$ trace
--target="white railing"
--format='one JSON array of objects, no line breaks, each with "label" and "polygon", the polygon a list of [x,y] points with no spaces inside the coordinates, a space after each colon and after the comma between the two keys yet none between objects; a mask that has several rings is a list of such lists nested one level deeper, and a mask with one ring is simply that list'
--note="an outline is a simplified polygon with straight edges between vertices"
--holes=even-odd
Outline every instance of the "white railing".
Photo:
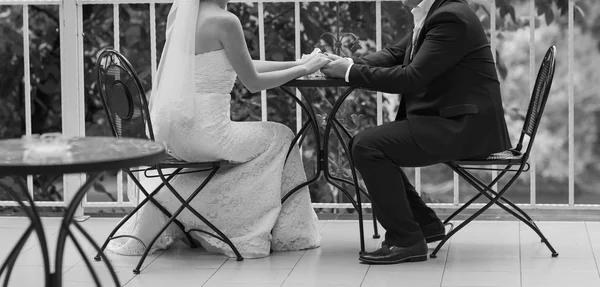
[{"label": "white railing", "polygon": [[[83,5],[98,4],[113,5],[114,48],[119,49],[119,4],[149,4],[150,22],[152,80],[155,78],[157,65],[156,46],[156,8],[154,4],[173,2],[167,0],[0,0],[0,5],[23,5],[23,27],[28,27],[29,5],[59,5],[60,15],[61,56],[62,125],[62,132],[68,136],[85,136],[84,116],[83,51],[83,28],[82,9]],[[543,209],[576,209],[593,210],[600,209],[600,205],[591,205],[575,204],[574,139],[574,91],[573,72],[574,52],[574,0],[569,0],[568,11],[568,157],[568,204],[536,204],[536,160],[535,153],[532,154],[530,176],[530,204],[523,204],[524,208]],[[258,6],[258,19],[260,47],[260,60],[265,58],[264,3],[294,2],[295,28],[295,57],[300,58],[300,35],[301,31],[300,14],[300,3],[309,1],[287,0],[235,0],[231,2],[253,3]],[[30,76],[29,43],[28,33],[23,33],[24,53],[26,134],[31,134]],[[131,206],[130,202],[123,202],[123,187],[120,173],[117,179],[118,190],[116,202],[92,202],[84,201],[80,211],[81,216],[85,207],[118,207]],[[535,25],[530,25],[529,67],[530,85],[531,91],[537,70],[536,59]],[[374,2],[376,13],[376,49],[382,49],[382,2],[399,0],[353,0],[352,2]],[[64,197],[66,202],[84,179],[82,175],[71,175],[64,178]],[[453,207],[459,203],[459,177],[454,173],[453,202],[445,204],[434,204],[439,207]],[[496,13],[490,13],[491,45],[494,52],[496,45]],[[377,93],[377,125],[383,124],[383,93]],[[351,204],[329,203],[315,203],[314,207],[327,208],[350,208]],[[267,121],[267,94],[263,90],[261,94],[262,120]],[[534,23],[537,17],[534,0],[530,0],[529,9],[529,22]],[[421,193],[421,169],[417,168],[415,172],[415,184],[417,191]],[[490,11],[496,11],[495,0],[477,0],[476,2],[488,5]],[[39,206],[66,206],[64,202],[38,202]],[[301,109],[297,108],[297,128],[301,127]],[[15,205],[14,201],[1,201],[0,205]],[[32,181],[30,177],[27,184],[32,188]],[[326,0],[314,2],[336,2],[333,0]]]}]

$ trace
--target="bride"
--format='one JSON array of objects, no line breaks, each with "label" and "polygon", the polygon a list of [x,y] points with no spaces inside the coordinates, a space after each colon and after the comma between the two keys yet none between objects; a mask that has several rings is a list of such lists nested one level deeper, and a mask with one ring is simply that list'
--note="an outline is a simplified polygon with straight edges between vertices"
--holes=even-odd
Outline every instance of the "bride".
[{"label": "bride", "polygon": [[[253,61],[248,51],[239,19],[226,10],[227,0],[175,0],[167,19],[167,36],[150,102],[150,110],[156,141],[165,143],[173,157],[191,162],[221,160],[238,163],[229,168],[222,168],[192,202],[192,206],[228,236],[245,259],[269,256],[270,250],[283,251],[316,248],[321,244],[316,215],[312,208],[309,193],[306,187],[281,205],[281,198],[285,193],[306,180],[300,153],[296,147],[285,160],[293,135],[292,131],[282,124],[270,122],[233,122],[230,118],[230,94],[237,76],[251,92],[273,88],[304,75],[314,73],[330,61],[325,55],[315,54],[294,62],[277,62]],[[147,204],[116,233],[134,235],[147,245],[168,219],[153,204]],[[206,177],[206,173],[192,173],[178,176],[172,180],[172,185],[186,199]],[[112,241],[107,250],[121,255],[141,255],[145,248],[138,241],[128,238],[121,238]],[[236,257],[228,245],[212,237],[193,231],[191,235],[209,251]],[[172,224],[154,245],[151,250],[165,249],[184,236],[177,226]],[[165,187],[155,198],[171,212],[180,206],[179,202]],[[209,229],[186,209],[178,218],[187,229]],[[157,187],[161,180],[142,177],[142,183],[149,191]]]}]

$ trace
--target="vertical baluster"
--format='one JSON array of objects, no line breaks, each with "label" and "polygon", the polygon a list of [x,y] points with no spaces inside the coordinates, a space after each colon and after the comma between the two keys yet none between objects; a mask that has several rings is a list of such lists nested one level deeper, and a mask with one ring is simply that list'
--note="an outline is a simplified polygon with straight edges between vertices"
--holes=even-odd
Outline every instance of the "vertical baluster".
[{"label": "vertical baluster", "polygon": [[[535,47],[535,32],[536,10],[534,0],[530,0],[529,13],[530,11],[529,19],[530,39],[529,44],[530,58],[530,62],[529,93],[533,90],[536,74],[536,67],[535,58],[536,52]],[[529,161],[530,165],[530,205],[536,205],[536,150],[537,149],[533,148],[530,153],[530,157]]]},{"label": "vertical baluster", "polygon": [[569,174],[568,183],[568,200],[569,206],[575,206],[574,183],[574,147],[574,83],[573,73],[574,53],[574,0],[569,0],[568,5],[568,176]]}]

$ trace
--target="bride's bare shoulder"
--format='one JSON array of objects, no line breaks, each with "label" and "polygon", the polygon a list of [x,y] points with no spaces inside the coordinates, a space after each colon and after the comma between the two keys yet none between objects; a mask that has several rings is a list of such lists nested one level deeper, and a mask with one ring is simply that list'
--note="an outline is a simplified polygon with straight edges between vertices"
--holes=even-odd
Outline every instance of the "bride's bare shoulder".
[{"label": "bride's bare shoulder", "polygon": [[240,25],[240,21],[238,17],[234,14],[230,12],[223,10],[218,12],[220,13],[215,13],[213,17],[215,24],[217,24],[221,27],[225,28],[225,29]]},{"label": "bride's bare shoulder", "polygon": [[231,29],[240,29],[235,25],[242,27],[237,16],[225,10],[219,9],[206,9],[205,11],[201,11],[198,17],[197,25],[196,29],[197,35],[201,35],[205,38],[208,37],[212,37],[208,35],[213,35],[213,37],[231,32]]},{"label": "bride's bare shoulder", "polygon": [[214,25],[225,24],[233,22],[239,22],[239,18],[234,14],[228,11],[221,9],[206,9],[206,11],[201,11],[198,18],[199,22],[203,22],[205,24]]}]

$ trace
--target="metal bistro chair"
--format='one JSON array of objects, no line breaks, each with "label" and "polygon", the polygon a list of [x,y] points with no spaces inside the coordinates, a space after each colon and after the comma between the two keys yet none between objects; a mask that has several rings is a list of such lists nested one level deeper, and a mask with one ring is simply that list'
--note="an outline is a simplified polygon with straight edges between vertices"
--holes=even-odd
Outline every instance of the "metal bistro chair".
[{"label": "metal bistro chair", "polygon": [[[521,135],[516,148],[493,154],[485,158],[479,158],[454,161],[446,163],[449,167],[480,192],[467,202],[445,220],[443,224],[446,224],[483,195],[488,198],[489,202],[448,233],[431,254],[430,258],[436,258],[437,253],[443,245],[447,241],[457,232],[493,205],[497,205],[524,223],[537,233],[552,253],[552,257],[557,257],[558,254],[528,214],[506,198],[503,195],[522,173],[529,170],[528,160],[540,122],[549,94],[554,74],[556,48],[552,45],[546,53],[537,76]],[[501,172],[487,185],[466,170],[496,170]],[[508,172],[515,173],[499,192],[491,188]],[[525,136],[530,137],[525,152],[521,152]],[[476,167],[494,165],[504,166],[502,168],[494,168]],[[510,169],[514,166],[519,168]]]},{"label": "metal bistro chair", "polygon": [[[139,274],[142,265],[152,246],[171,223],[175,223],[185,234],[192,247],[197,247],[189,232],[195,231],[210,235],[228,244],[236,255],[239,262],[244,259],[230,240],[216,227],[207,220],[189,204],[206,185],[221,167],[228,164],[227,162],[186,162],[169,157],[165,160],[153,166],[137,170],[123,169],[146,197],[112,230],[95,259],[100,260],[100,252],[104,251],[109,242],[114,239],[126,237],[139,241],[146,249],[133,273]],[[113,133],[116,137],[129,137],[149,139],[155,141],[149,112],[148,103],[139,78],[129,62],[123,55],[113,49],[106,49],[99,56],[97,62],[97,70],[99,90]],[[130,235],[124,235],[114,236],[118,229],[148,202],[152,203],[162,212],[169,217],[169,221],[147,246],[137,237]],[[208,176],[188,198],[184,199],[169,183],[174,176],[194,172],[211,172]],[[183,225],[176,218],[186,208],[216,233],[216,234],[203,230],[193,229],[186,233]],[[172,214],[153,198],[164,185],[181,202],[181,206]],[[157,177],[157,175],[148,175],[150,171],[158,173],[158,177],[162,178],[162,183],[150,194],[142,185],[133,173],[143,171],[146,177]],[[162,169],[175,169],[169,174],[165,175]]]}]

